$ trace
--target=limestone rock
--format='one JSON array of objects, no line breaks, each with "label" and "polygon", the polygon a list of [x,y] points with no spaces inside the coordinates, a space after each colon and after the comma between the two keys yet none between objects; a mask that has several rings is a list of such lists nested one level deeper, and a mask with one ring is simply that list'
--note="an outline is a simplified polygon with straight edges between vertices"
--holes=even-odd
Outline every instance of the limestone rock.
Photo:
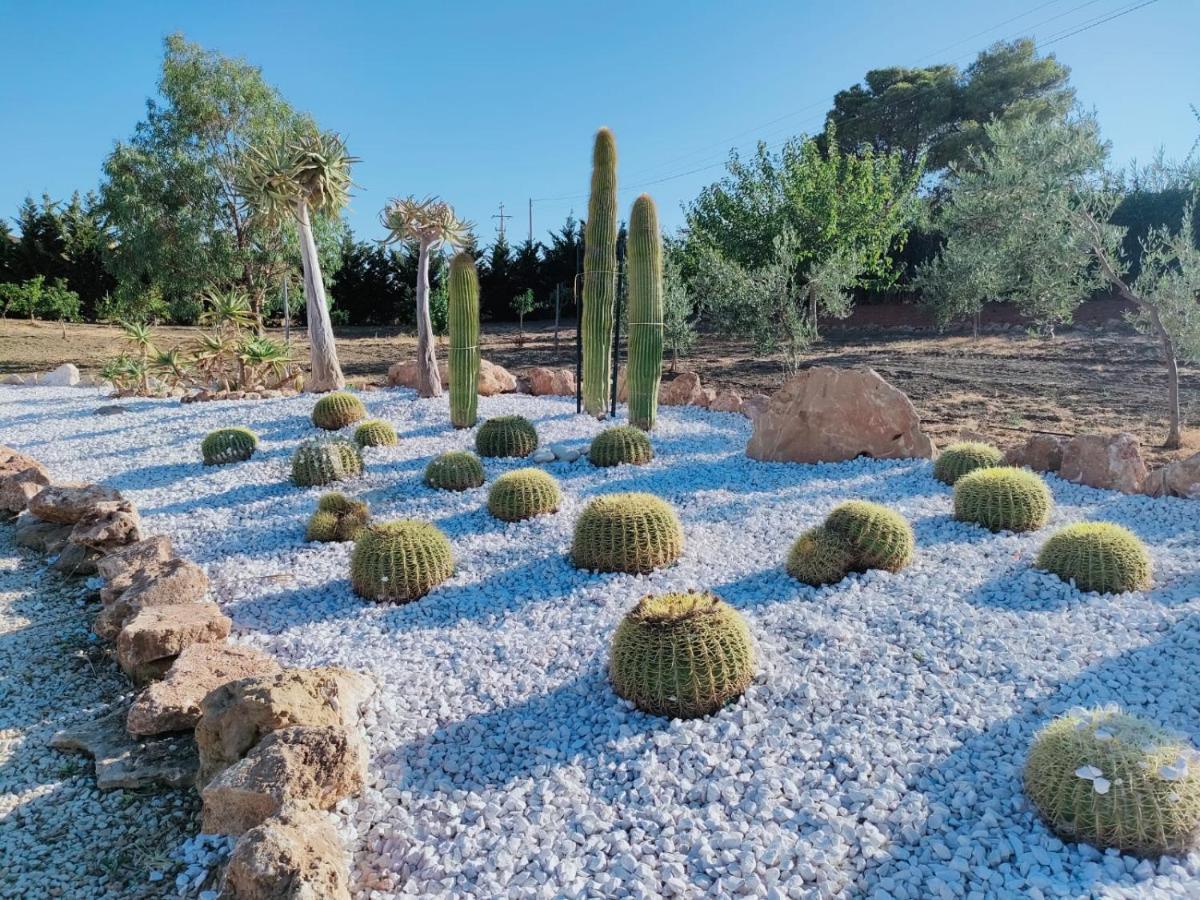
[{"label": "limestone rock", "polygon": [[1117,490],[1127,493],[1139,493],[1149,473],[1140,452],[1140,443],[1136,436],[1127,433],[1077,435],[1064,446],[1060,476],[1064,479],[1093,487]]},{"label": "limestone rock", "polygon": [[129,407],[116,404],[100,406],[93,411],[93,415],[102,416],[110,416],[123,414],[130,411]]},{"label": "limestone rock", "polygon": [[1200,499],[1200,452],[1185,459],[1174,461],[1150,473],[1143,485],[1143,492],[1153,496],[1171,496],[1189,499]]},{"label": "limestone rock", "polygon": [[157,739],[131,738],[124,729],[126,711],[123,706],[100,718],[56,733],[50,740],[50,746],[61,750],[83,752],[94,757],[97,785],[100,790],[125,789],[134,790],[154,786],[181,788],[193,783],[199,765],[194,741],[186,734]]},{"label": "limestone rock", "polygon": [[662,381],[659,392],[659,404],[664,405],[686,405],[707,406],[710,399],[702,387],[699,375],[693,372],[682,372],[670,381]]},{"label": "limestone rock", "polygon": [[50,484],[49,472],[39,462],[31,457],[4,446],[0,446],[0,513],[18,514],[26,508],[29,502],[45,486]]},{"label": "limestone rock", "polygon": [[1061,469],[1066,440],[1058,436],[1045,434],[1035,434],[1030,436],[1023,445],[1006,451],[1002,460],[1004,465],[1022,467],[1041,472],[1057,472]]},{"label": "limestone rock", "polygon": [[740,412],[752,421],[760,414],[767,409],[770,403],[770,398],[767,394],[761,393],[755,393],[746,398],[743,402]]},{"label": "limestone rock", "polygon": [[[131,511],[132,507],[118,491],[95,484],[63,484],[46,486],[29,501],[29,509],[34,516],[43,521],[73,525],[89,514],[101,509],[117,508]],[[100,504],[117,504],[114,507]]]},{"label": "limestone rock", "polygon": [[27,515],[19,517],[13,541],[19,546],[45,553],[57,553],[65,546],[73,526],[40,521]]},{"label": "limestone rock", "polygon": [[74,364],[66,363],[59,366],[50,372],[43,374],[39,380],[39,384],[43,386],[66,387],[77,386],[80,382],[80,371]]},{"label": "limestone rock", "polygon": [[189,560],[176,558],[159,563],[148,564],[132,576],[129,587],[115,597],[107,590],[102,591],[101,600],[106,604],[93,624],[93,631],[102,638],[113,640],[131,618],[143,609],[192,604],[202,601],[208,591],[209,581],[203,570]]},{"label": "limestone rock", "polygon": [[141,540],[140,520],[137,512],[117,504],[100,504],[96,510],[87,514],[76,523],[69,537],[70,542],[107,554],[116,548],[137,542]]},{"label": "limestone rock", "polygon": [[93,575],[97,572],[97,562],[103,556],[101,552],[68,540],[55,560],[51,563],[51,568],[70,577],[81,577]]},{"label": "limestone rock", "polygon": [[739,413],[742,411],[744,400],[738,392],[730,390],[719,391],[708,405],[709,409],[716,412]]},{"label": "limestone rock", "polygon": [[220,900],[349,900],[349,880],[344,851],[336,830],[323,814],[306,808],[290,808],[282,814],[245,833],[237,842],[231,855],[222,880]]},{"label": "limestone rock", "polygon": [[97,565],[98,573],[103,577],[110,580],[125,576],[131,576],[151,563],[168,561],[174,556],[171,540],[164,536],[153,536],[109,551],[105,558]]},{"label": "limestone rock", "polygon": [[535,396],[575,396],[577,389],[575,374],[572,370],[564,368],[535,367],[528,372],[529,393]]},{"label": "limestone rock", "polygon": [[228,636],[232,624],[215,603],[203,602],[142,609],[128,621],[118,636],[116,644],[116,659],[124,672],[139,683],[161,676],[179,653],[193,644],[221,642]]},{"label": "limestone rock", "polygon": [[[487,360],[481,358],[478,382],[478,391],[481,396],[488,396],[515,391],[517,386],[517,378],[502,367]],[[389,368],[387,377],[389,385],[417,389],[418,385],[417,364],[415,360],[394,364]],[[448,365],[443,362],[438,367],[443,388],[449,388],[449,374]]]}]

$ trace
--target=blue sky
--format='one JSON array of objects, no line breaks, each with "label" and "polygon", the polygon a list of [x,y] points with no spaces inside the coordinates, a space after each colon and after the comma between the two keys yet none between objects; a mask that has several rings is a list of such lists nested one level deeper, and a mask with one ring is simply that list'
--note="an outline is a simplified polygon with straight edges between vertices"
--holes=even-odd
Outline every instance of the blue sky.
[{"label": "blue sky", "polygon": [[[970,0],[731,2],[463,2],[448,4],[401,2],[81,2],[31,3],[0,0],[0,110],[4,124],[0,214],[11,217],[22,197],[47,191],[57,199],[96,186],[102,160],[115,140],[130,135],[157,80],[163,34],[180,29],[189,39],[257,64],[292,103],[344,135],[361,162],[349,219],[359,237],[381,237],[376,215],[389,196],[439,193],[475,222],[485,244],[495,236],[494,214],[504,201],[511,235],[523,240],[528,228],[528,197],[543,198],[534,204],[534,236],[541,238],[571,210],[585,210],[591,135],[603,123],[616,130],[624,208],[643,190],[654,194],[667,227],[682,222],[681,205],[718,176],[730,146],[749,148],[759,136],[774,144],[795,133],[819,130],[833,94],[880,65],[968,64],[979,49],[997,39],[1031,34],[1043,42],[1146,0]],[[1200,102],[1200,4],[1194,0],[1152,0],[1148,6],[1047,46],[1071,68],[1081,102],[1096,110],[1117,162],[1149,158],[1159,146],[1182,158],[1200,130],[1187,105]]]}]

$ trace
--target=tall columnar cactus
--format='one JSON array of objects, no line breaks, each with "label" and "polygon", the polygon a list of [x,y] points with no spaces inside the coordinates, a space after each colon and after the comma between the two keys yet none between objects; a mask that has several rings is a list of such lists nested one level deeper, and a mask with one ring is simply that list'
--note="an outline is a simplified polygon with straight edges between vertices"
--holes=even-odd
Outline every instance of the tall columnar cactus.
[{"label": "tall columnar cactus", "polygon": [[465,251],[455,255],[450,267],[448,291],[449,368],[451,421],[455,428],[472,427],[477,421],[478,380],[480,365],[479,334],[479,282],[472,254]]},{"label": "tall columnar cactus", "polygon": [[1079,590],[1103,593],[1119,593],[1146,589],[1151,583],[1151,561],[1145,545],[1127,529],[1113,523],[1099,522],[1095,523],[1079,523],[1063,528],[1046,541],[1038,556],[1037,565],[1066,581],[1073,581]]},{"label": "tall columnar cactus", "polygon": [[627,373],[629,418],[633,426],[648,431],[655,425],[662,364],[663,341],[662,276],[662,245],[656,207],[651,197],[643,193],[634,203],[629,223],[628,240],[628,351]]},{"label": "tall columnar cactus", "polygon": [[608,406],[613,330],[613,313],[617,274],[617,156],[614,136],[608,128],[601,128],[595,136],[591,188],[585,234],[585,252],[583,268],[581,335],[583,357],[582,390],[584,408],[589,415],[603,417]]},{"label": "tall columnar cactus", "polygon": [[420,598],[453,575],[454,567],[451,545],[445,535],[431,523],[413,520],[401,520],[365,528],[358,536],[351,559],[351,584],[357,594],[369,600],[407,602]]}]

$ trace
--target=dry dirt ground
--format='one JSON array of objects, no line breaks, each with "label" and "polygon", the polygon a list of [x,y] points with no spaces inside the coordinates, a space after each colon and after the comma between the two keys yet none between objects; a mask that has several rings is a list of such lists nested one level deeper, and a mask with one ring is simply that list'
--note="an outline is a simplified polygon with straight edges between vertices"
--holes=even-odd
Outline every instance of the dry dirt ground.
[{"label": "dry dirt ground", "polygon": [[[1200,450],[1200,369],[1185,366],[1182,373],[1183,423],[1198,427],[1185,435],[1185,451],[1167,454],[1157,448],[1165,435],[1165,373],[1154,342],[1133,333],[1120,319],[1121,307],[1109,301],[1094,301],[1084,306],[1076,326],[1049,338],[1028,334],[1022,325],[1001,313],[986,320],[978,341],[968,332],[938,333],[912,305],[861,307],[851,319],[830,325],[807,359],[811,364],[870,365],[912,398],[927,429],[943,444],[964,429],[982,432],[1001,446],[1013,445],[1033,430],[1067,434],[1098,430],[1128,430],[1140,436],[1149,459],[1158,461]],[[85,370],[95,370],[121,347],[119,331],[107,326],[36,323],[0,320],[0,373],[48,369],[72,361]],[[780,357],[762,357],[745,343],[705,333],[692,354],[679,365],[699,372],[705,385],[769,393],[788,376]],[[524,341],[513,325],[484,325],[483,355],[517,373],[534,365],[574,366],[574,323],[563,324],[556,353],[553,323],[528,324]],[[355,381],[381,381],[390,363],[412,357],[414,338],[396,328],[339,328],[338,349],[346,374]],[[185,346],[194,339],[195,329],[163,327],[156,330],[160,346]],[[308,352],[301,332],[292,341],[300,354]]]}]

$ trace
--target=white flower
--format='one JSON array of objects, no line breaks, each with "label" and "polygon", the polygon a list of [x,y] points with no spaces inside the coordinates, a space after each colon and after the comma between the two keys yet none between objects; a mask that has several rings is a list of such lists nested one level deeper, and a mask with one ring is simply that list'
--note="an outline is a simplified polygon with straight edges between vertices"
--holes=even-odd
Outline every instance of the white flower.
[{"label": "white flower", "polygon": [[1085,765],[1075,770],[1075,775],[1080,778],[1088,780],[1093,780],[1101,777],[1103,773],[1100,769],[1090,765]]},{"label": "white flower", "polygon": [[1110,788],[1110,783],[1106,778],[1098,777],[1093,780],[1093,787],[1096,793],[1102,795],[1107,794]]}]

